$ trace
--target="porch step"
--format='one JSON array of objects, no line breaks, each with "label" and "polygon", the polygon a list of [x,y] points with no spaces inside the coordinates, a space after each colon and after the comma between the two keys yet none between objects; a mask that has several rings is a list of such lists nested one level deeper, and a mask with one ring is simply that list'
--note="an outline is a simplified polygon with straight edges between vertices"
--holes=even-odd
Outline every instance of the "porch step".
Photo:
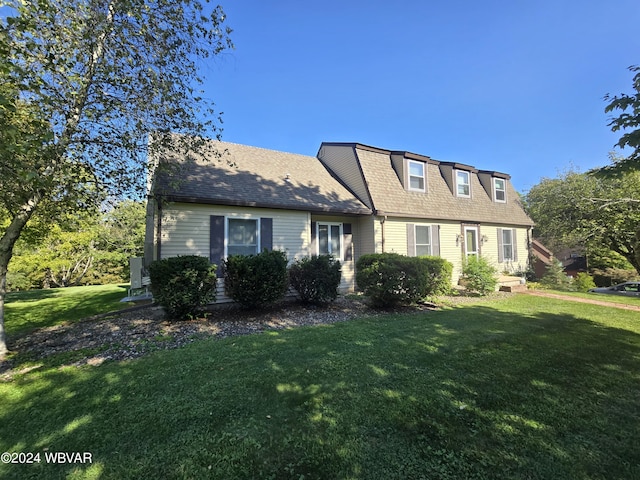
[{"label": "porch step", "polygon": [[527,285],[523,284],[518,284],[516,285],[502,285],[500,286],[499,291],[506,292],[526,292],[527,290]]}]

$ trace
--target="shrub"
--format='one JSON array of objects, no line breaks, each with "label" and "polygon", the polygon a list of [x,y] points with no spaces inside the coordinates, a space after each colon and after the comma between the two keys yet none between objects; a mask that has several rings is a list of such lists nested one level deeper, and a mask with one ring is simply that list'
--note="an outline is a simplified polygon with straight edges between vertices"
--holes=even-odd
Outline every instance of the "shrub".
[{"label": "shrub", "polygon": [[420,261],[424,262],[427,270],[426,295],[445,295],[451,293],[451,283],[453,267],[452,263],[440,257],[432,256],[420,256]]},{"label": "shrub", "polygon": [[265,249],[262,253],[255,255],[233,255],[228,257],[224,264],[224,282],[226,295],[245,308],[250,309],[261,307],[271,304],[283,299],[288,287],[287,268],[287,258],[285,252],[275,250],[269,251]]},{"label": "shrub", "polygon": [[481,295],[485,295],[495,290],[498,281],[496,268],[487,261],[484,257],[476,256],[469,256],[464,263],[462,279],[463,283],[468,290],[479,293]]},{"label": "shrub", "polygon": [[211,264],[206,257],[194,256],[178,256],[155,261],[150,266],[149,270],[151,282],[151,290],[155,301],[163,306],[168,315],[177,319],[192,318],[202,312],[204,305],[215,301],[216,293],[216,266]]},{"label": "shrub", "polygon": [[373,305],[379,307],[387,307],[399,304],[409,304],[424,298],[427,294],[428,277],[427,262],[417,257],[408,257],[393,253],[382,253],[380,254],[364,254],[358,260],[356,266],[356,281],[359,287],[370,299]]},{"label": "shrub", "polygon": [[341,266],[340,261],[329,255],[314,256],[310,257],[306,257],[296,261],[289,269],[289,280],[291,285],[298,293],[302,302],[318,304],[327,303],[336,299],[341,278]]},{"label": "shrub", "polygon": [[555,260],[546,267],[544,276],[540,280],[541,284],[546,287],[561,290],[571,290],[572,279],[567,276],[560,261]]},{"label": "shrub", "polygon": [[582,292],[587,292],[589,289],[597,287],[592,276],[585,272],[581,272],[576,275],[573,284],[576,290]]}]

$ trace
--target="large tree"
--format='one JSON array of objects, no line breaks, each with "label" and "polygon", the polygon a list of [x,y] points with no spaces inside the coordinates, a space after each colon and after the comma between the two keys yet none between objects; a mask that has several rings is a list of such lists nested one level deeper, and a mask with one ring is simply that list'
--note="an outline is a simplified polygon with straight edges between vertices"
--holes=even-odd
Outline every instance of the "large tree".
[{"label": "large tree", "polygon": [[604,177],[573,171],[569,171],[554,179],[544,178],[526,194],[526,204],[530,215],[536,223],[534,233],[551,246],[573,246],[577,245],[597,250],[609,249],[621,255],[640,273],[640,232],[637,228],[640,224],[640,172],[626,172],[613,177]]},{"label": "large tree", "polygon": [[624,93],[617,95],[606,94],[605,99],[608,103],[605,109],[606,113],[618,112],[618,116],[611,118],[609,125],[614,132],[621,131],[625,132],[615,146],[622,148],[626,148],[630,149],[630,153],[627,157],[615,159],[614,163],[599,170],[599,174],[610,175],[617,175],[632,170],[640,170],[640,66],[632,66],[628,69],[635,74],[632,81],[634,93],[630,95]]},{"label": "large tree", "polygon": [[[7,269],[16,242],[34,215],[45,221],[60,212],[86,208],[101,202],[104,198],[134,191],[143,192],[148,148],[183,150],[198,146],[185,140],[192,137],[219,135],[219,116],[214,112],[212,103],[201,98],[198,89],[202,81],[199,69],[205,59],[219,54],[232,46],[221,8],[204,6],[197,0],[0,0],[6,17],[0,19],[0,192],[0,289],[0,358],[7,350],[4,329],[4,304]],[[188,134],[184,136],[161,135],[156,142],[148,142],[148,133],[170,131]]]}]

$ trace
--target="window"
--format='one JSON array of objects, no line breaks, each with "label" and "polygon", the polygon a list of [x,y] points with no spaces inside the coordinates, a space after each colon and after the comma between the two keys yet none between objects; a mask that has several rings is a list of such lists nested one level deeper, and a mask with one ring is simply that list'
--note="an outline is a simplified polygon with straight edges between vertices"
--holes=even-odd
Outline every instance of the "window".
[{"label": "window", "polygon": [[515,259],[513,253],[514,249],[513,240],[513,231],[510,229],[502,229],[502,257],[504,261],[511,261]]},{"label": "window", "polygon": [[466,256],[477,256],[479,252],[478,249],[478,229],[475,227],[464,227],[464,238],[465,252]]},{"label": "window", "polygon": [[517,250],[516,229],[503,229],[499,228],[497,231],[498,245],[498,262],[506,262],[517,261]]},{"label": "window", "polygon": [[415,256],[432,255],[431,242],[431,227],[429,226],[415,225]]},{"label": "window", "polygon": [[506,180],[499,178],[494,178],[494,198],[496,202],[506,202]]},{"label": "window", "polygon": [[250,255],[258,253],[259,239],[258,220],[254,219],[228,219],[228,232],[227,255]]},{"label": "window", "polygon": [[317,235],[318,255],[324,255],[331,254],[338,258],[342,258],[341,251],[342,225],[335,223],[317,223]]},{"label": "window", "polygon": [[419,162],[408,160],[409,183],[408,190],[425,192],[425,165],[423,162]]},{"label": "window", "polygon": [[469,172],[457,170],[456,173],[456,180],[457,196],[462,197],[470,197],[470,176]]}]

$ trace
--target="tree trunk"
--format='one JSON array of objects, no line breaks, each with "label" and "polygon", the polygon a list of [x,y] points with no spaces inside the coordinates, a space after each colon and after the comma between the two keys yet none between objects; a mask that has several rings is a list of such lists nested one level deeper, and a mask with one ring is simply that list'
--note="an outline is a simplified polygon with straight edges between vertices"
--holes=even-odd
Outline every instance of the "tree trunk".
[{"label": "tree trunk", "polygon": [[5,311],[4,307],[6,294],[6,282],[9,263],[13,254],[13,249],[17,240],[25,226],[31,217],[41,198],[41,194],[37,194],[23,205],[18,212],[13,218],[11,222],[0,239],[0,360],[4,358],[8,352],[5,328],[4,324],[5,318]]}]

